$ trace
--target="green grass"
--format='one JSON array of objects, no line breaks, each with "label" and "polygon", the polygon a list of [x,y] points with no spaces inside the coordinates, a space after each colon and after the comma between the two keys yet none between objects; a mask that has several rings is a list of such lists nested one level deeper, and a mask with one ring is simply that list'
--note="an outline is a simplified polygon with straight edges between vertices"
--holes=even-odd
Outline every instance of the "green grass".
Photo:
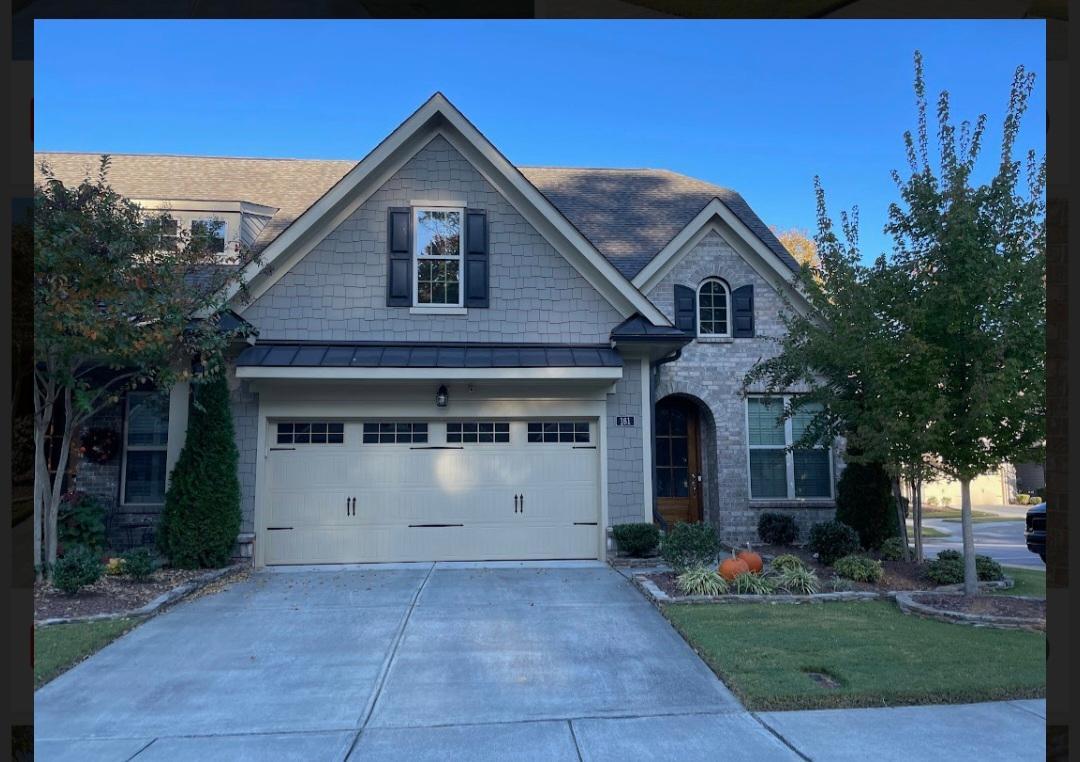
[{"label": "green grass", "polygon": [[[928,527],[924,526],[922,529],[922,536],[924,539],[931,538],[936,538],[949,536],[949,533],[932,527]],[[909,534],[913,532],[913,526],[908,525]]]},{"label": "green grass", "polygon": [[1017,567],[1004,567],[1005,574],[1016,582],[1012,588],[990,590],[995,594],[1045,598],[1046,592],[1046,575],[1043,571],[1031,569],[1024,569]]},{"label": "green grass", "polygon": [[137,624],[137,620],[129,618],[80,623],[62,624],[35,629],[34,638],[34,675],[35,689],[48,682],[107,645],[118,637],[131,629]]},{"label": "green grass", "polygon": [[[958,508],[930,508],[924,506],[923,513],[923,519],[936,519],[950,521],[960,521],[961,517],[961,510]],[[1009,515],[1003,516],[984,511],[972,510],[972,518],[974,522],[984,522],[1011,521],[1016,520],[1023,521],[1025,517],[1022,515]]]},{"label": "green grass", "polygon": [[[889,601],[795,605],[731,604],[667,605],[665,615],[750,710],[772,710],[970,702],[1045,696],[1045,638],[1042,633],[973,627],[904,615]],[[809,677],[808,671],[824,673],[840,684],[829,688]]]}]

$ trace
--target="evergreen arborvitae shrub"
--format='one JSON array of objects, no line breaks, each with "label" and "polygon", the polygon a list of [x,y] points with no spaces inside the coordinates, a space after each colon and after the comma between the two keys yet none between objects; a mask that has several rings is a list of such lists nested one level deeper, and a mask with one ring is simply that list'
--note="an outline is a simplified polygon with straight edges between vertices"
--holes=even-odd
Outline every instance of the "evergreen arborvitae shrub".
[{"label": "evergreen arborvitae shrub", "polygon": [[757,526],[757,533],[762,542],[772,545],[790,545],[798,539],[798,528],[794,518],[790,515],[776,512],[767,512],[760,513]]},{"label": "evergreen arborvitae shrub", "polygon": [[850,463],[844,469],[837,484],[836,509],[836,519],[857,531],[861,546],[871,551],[879,549],[885,540],[900,535],[891,480],[884,468],[879,464]]},{"label": "evergreen arborvitae shrub", "polygon": [[228,563],[241,525],[240,492],[237,468],[239,458],[235,440],[227,383],[223,376],[194,386],[197,403],[191,404],[186,440],[170,479],[165,506],[157,534],[158,547],[175,568],[220,568]]}]

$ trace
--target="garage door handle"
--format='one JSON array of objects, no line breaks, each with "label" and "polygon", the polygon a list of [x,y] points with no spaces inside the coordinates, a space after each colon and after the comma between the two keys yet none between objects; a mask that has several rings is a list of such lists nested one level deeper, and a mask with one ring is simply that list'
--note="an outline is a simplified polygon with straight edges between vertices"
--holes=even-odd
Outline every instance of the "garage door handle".
[{"label": "garage door handle", "polygon": [[520,513],[524,514],[524,494],[521,494],[520,499]]},{"label": "garage door handle", "polygon": [[518,505],[519,495],[515,494],[514,497],[514,509],[515,515],[518,511]]}]

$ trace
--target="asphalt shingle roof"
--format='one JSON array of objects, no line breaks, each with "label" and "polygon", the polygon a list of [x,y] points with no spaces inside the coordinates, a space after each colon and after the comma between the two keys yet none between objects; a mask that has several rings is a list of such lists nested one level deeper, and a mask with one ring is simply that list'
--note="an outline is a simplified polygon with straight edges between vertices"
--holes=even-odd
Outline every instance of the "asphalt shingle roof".
[{"label": "asphalt shingle roof", "polygon": [[[793,270],[799,269],[796,261],[737,192],[668,170],[519,167],[523,175],[627,278],[632,278],[714,198],[718,198]],[[168,155],[112,154],[109,178],[114,188],[126,196],[145,199],[250,201],[279,209],[260,233],[253,248],[263,248],[357,164],[348,160],[267,159]],[[45,159],[60,180],[74,184],[89,174],[96,174],[100,154],[41,152],[36,154],[35,180],[41,180],[40,163]]]}]

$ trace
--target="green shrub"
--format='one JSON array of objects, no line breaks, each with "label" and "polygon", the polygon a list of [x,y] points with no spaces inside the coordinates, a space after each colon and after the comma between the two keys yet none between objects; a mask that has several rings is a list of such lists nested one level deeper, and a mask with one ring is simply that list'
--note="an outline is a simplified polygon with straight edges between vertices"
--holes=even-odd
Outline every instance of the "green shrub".
[{"label": "green shrub", "polygon": [[760,514],[757,526],[757,533],[763,543],[780,546],[793,544],[798,539],[798,528],[794,518],[787,514],[766,511]]},{"label": "green shrub", "polygon": [[1030,501],[1029,495],[1025,494],[1017,494],[1017,500],[1018,504],[1023,505],[1028,505]]},{"label": "green shrub", "polygon": [[944,556],[950,551],[942,551],[937,558],[926,563],[924,571],[925,577],[937,585],[949,585],[962,583],[964,579],[964,565],[962,557],[958,553],[954,556]]},{"label": "green shrub", "polygon": [[898,537],[892,537],[885,540],[882,544],[880,550],[881,555],[884,560],[895,561],[903,560],[903,550],[904,544],[902,539]]},{"label": "green shrub", "polygon": [[[964,561],[962,553],[953,549],[948,549],[940,552],[935,560],[928,562],[924,571],[926,577],[938,585],[948,585],[959,584],[964,581]],[[991,557],[981,554],[975,554],[977,580],[982,581],[997,581],[1005,578],[1004,572],[1000,564]]]},{"label": "green shrub", "polygon": [[830,588],[831,592],[848,592],[853,590],[854,588],[852,581],[838,576],[833,576],[830,581]]},{"label": "green shrub", "polygon": [[872,550],[877,549],[885,539],[899,535],[896,501],[892,491],[892,481],[882,465],[875,463],[850,463],[844,469],[837,484],[836,503],[836,520],[853,528],[857,533],[861,547]]},{"label": "green shrub", "polygon": [[951,496],[942,496],[940,503],[941,502],[942,507],[949,507],[951,503]]},{"label": "green shrub", "polygon": [[66,548],[64,555],[57,559],[52,569],[52,584],[65,594],[74,595],[84,587],[94,584],[100,579],[104,571],[104,566],[100,557],[96,552],[82,545],[73,545]]},{"label": "green shrub", "polygon": [[172,474],[157,538],[159,548],[176,568],[212,568],[228,564],[240,527],[240,488],[237,473],[238,457],[227,384],[224,376],[212,380],[194,386],[198,404],[192,404],[186,441]]},{"label": "green shrub", "polygon": [[95,497],[82,492],[69,492],[62,497],[58,512],[57,523],[57,537],[60,544],[64,547],[80,545],[95,551],[102,551],[106,543],[105,506]]},{"label": "green shrub", "polygon": [[775,576],[774,580],[777,587],[791,594],[804,595],[809,595],[817,593],[820,587],[820,580],[813,571],[800,565],[799,567],[791,567],[783,569]]},{"label": "green shrub", "polygon": [[123,572],[134,580],[140,582],[149,580],[159,565],[154,554],[149,548],[142,547],[125,552],[122,556],[122,566]]},{"label": "green shrub", "polygon": [[881,562],[867,557],[851,554],[837,560],[834,565],[837,575],[858,582],[878,583],[884,575],[884,571]]},{"label": "green shrub", "polygon": [[1003,570],[1000,564],[992,558],[988,556],[976,554],[976,567],[977,577],[979,581],[999,581],[1005,578]]},{"label": "green shrub", "polygon": [[768,576],[745,572],[737,575],[731,584],[732,591],[738,594],[766,595],[775,592],[776,587],[772,579]]},{"label": "green shrub", "polygon": [[1030,496],[1029,497],[1029,503],[1032,505],[1037,505],[1043,501],[1040,495],[1035,494]]},{"label": "green shrub", "polygon": [[853,528],[839,521],[833,521],[819,522],[811,527],[807,549],[816,554],[820,562],[826,565],[830,565],[837,559],[855,552],[859,550],[859,536]]},{"label": "green shrub", "polygon": [[791,569],[805,569],[806,567],[802,560],[797,556],[790,554],[784,554],[776,557],[772,560],[770,565],[773,570],[781,572]]},{"label": "green shrub", "polygon": [[728,592],[728,583],[718,574],[714,568],[705,566],[696,566],[680,574],[676,579],[676,585],[685,595],[720,595]]},{"label": "green shrub", "polygon": [[926,504],[931,507],[937,507],[939,503],[939,499],[935,496],[931,496],[926,500]]},{"label": "green shrub", "polygon": [[657,547],[659,540],[659,529],[654,523],[632,523],[613,526],[613,535],[619,549],[630,556],[639,557],[648,555]]},{"label": "green shrub", "polygon": [[715,529],[708,523],[688,523],[680,522],[669,528],[660,541],[660,554],[664,561],[672,567],[676,574],[680,574],[691,568],[699,566],[715,566],[720,544]]}]

